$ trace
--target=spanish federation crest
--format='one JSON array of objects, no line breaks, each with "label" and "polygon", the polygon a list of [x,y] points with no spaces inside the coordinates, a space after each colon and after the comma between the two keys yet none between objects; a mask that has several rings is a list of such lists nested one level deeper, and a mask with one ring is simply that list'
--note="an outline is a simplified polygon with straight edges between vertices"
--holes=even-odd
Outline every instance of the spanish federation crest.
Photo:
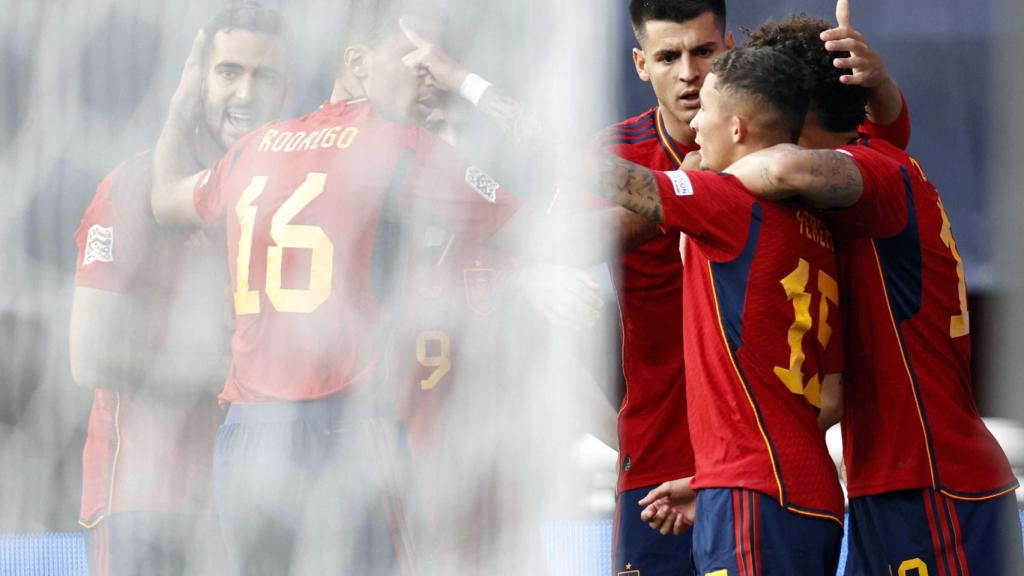
[{"label": "spanish federation crest", "polygon": [[489,202],[494,203],[496,200],[497,192],[500,186],[496,181],[476,166],[470,166],[466,171],[465,180],[468,185]]},{"label": "spanish federation crest", "polygon": [[93,262],[113,262],[113,227],[103,227],[97,224],[90,227],[85,244],[85,251],[83,259],[82,266],[85,266]]}]

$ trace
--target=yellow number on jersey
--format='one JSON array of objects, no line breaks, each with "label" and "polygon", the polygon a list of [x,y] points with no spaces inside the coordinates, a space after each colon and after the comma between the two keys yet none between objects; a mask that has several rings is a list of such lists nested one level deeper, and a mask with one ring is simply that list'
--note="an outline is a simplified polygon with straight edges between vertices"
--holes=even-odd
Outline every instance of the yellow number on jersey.
[{"label": "yellow number on jersey", "polygon": [[[277,312],[310,313],[320,306],[330,295],[333,271],[333,245],[321,227],[289,224],[295,217],[323,192],[327,176],[322,173],[309,173],[305,180],[274,214],[271,221],[271,237],[276,245],[268,247],[265,285],[268,298]],[[255,314],[260,312],[259,293],[249,289],[249,273],[255,220],[258,208],[252,204],[265,190],[267,177],[258,176],[253,178],[235,206],[240,228],[236,274],[235,310],[237,315]],[[311,250],[311,266],[308,288],[301,289],[282,288],[283,255],[286,248]]]},{"label": "yellow number on jersey", "polygon": [[[450,340],[449,336],[443,331],[428,331],[420,333],[417,339],[417,360],[422,366],[435,369],[428,378],[421,380],[421,388],[426,391],[435,388],[451,369],[452,365],[451,359]],[[438,346],[436,354],[432,353],[430,346],[430,342],[436,342]]]},{"label": "yellow number on jersey", "polygon": [[249,290],[249,267],[251,256],[255,220],[258,208],[252,205],[265,189],[267,178],[263,176],[258,176],[253,178],[241,196],[235,208],[240,226],[238,253],[236,263],[236,290],[234,296],[235,311],[237,315],[257,314],[260,310],[259,292]]},{"label": "yellow number on jersey", "polygon": [[942,227],[940,233],[940,237],[944,244],[950,251],[956,262],[956,271],[958,279],[958,293],[960,314],[951,316],[949,329],[950,337],[955,338],[970,334],[970,328],[967,295],[963,264],[951,231],[951,224],[940,199],[938,205],[942,219]]},{"label": "yellow number on jersey", "polygon": [[927,564],[918,558],[903,561],[898,568],[898,576],[911,576],[911,569],[917,572],[912,576],[928,576]]},{"label": "yellow number on jersey", "polygon": [[[938,204],[942,220],[942,227],[940,231],[940,237],[944,244],[951,252],[957,264],[956,271],[958,278],[958,293],[960,309],[960,314],[951,317],[949,332],[952,339],[970,334],[970,327],[967,303],[967,293],[963,265],[959,252],[952,234],[951,224],[940,198]],[[920,165],[913,157],[909,160],[916,169],[924,182],[928,182],[928,178]]]},{"label": "yellow number on jersey", "polygon": [[[810,277],[810,264],[801,258],[796,269],[780,281],[786,292],[787,299],[793,303],[795,319],[788,331],[787,339],[791,350],[788,368],[774,367],[774,373],[793,394],[803,395],[814,407],[821,408],[821,385],[818,373],[813,375],[805,385],[803,366],[805,355],[803,348],[803,338],[806,332],[811,329],[813,321],[810,309],[812,297],[806,290]],[[827,347],[832,334],[832,329],[828,322],[829,302],[838,305],[839,298],[837,281],[825,272],[818,270],[816,287],[821,295],[818,324],[817,339],[823,348]]]}]

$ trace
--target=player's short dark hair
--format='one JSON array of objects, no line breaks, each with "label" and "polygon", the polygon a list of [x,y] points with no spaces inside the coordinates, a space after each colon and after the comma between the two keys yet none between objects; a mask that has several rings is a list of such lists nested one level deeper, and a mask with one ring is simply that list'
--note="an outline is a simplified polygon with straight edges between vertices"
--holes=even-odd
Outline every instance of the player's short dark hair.
[{"label": "player's short dark hair", "polygon": [[766,108],[776,113],[776,119],[768,126],[785,133],[794,144],[799,138],[808,109],[810,98],[808,93],[809,73],[804,65],[786,51],[769,47],[746,47],[727,52],[715,61],[711,71],[717,78],[716,89],[753,101],[761,110]]},{"label": "player's short dark hair", "polygon": [[352,0],[344,24],[343,45],[362,43],[371,45],[392,34],[400,32],[399,19],[403,16],[423,17],[437,21],[441,21],[442,13],[432,0]]},{"label": "player's short dark hair", "polygon": [[811,110],[818,116],[824,128],[832,132],[850,132],[865,121],[869,91],[863,87],[842,84],[839,77],[851,71],[837,68],[832,64],[835,58],[850,57],[848,52],[828,52],[819,34],[833,26],[825,20],[812,18],[804,14],[791,16],[779,23],[768,21],[755,30],[746,31],[749,37],[747,46],[775,47],[787,50],[805,65],[810,73]]},{"label": "player's short dark hair", "polygon": [[725,34],[727,13],[725,0],[630,0],[629,11],[634,33],[638,41],[642,44],[645,36],[645,23],[654,20],[674,22],[680,24],[699,17],[707,12],[712,12],[716,22],[722,33]]},{"label": "player's short dark hair", "polygon": [[283,22],[281,16],[277,11],[267,8],[252,0],[233,1],[225,8],[216,14],[203,28],[204,35],[206,40],[203,49],[203,63],[208,62],[209,54],[212,49],[214,36],[218,32],[238,29],[278,36],[283,35]]}]

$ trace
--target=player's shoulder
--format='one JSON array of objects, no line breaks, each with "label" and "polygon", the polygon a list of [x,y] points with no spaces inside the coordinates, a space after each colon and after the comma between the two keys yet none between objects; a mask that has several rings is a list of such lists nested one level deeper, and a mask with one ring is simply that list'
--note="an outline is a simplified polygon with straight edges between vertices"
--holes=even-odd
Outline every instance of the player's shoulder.
[{"label": "player's shoulder", "polygon": [[642,148],[646,145],[658,146],[658,137],[656,121],[657,108],[655,107],[641,114],[619,122],[608,127],[598,133],[594,140],[601,147],[607,149],[625,149]]},{"label": "player's shoulder", "polygon": [[910,157],[908,153],[883,139],[875,138],[862,134],[859,138],[847,145],[838,149],[849,154],[856,160],[888,161],[903,165],[909,165]]},{"label": "player's shoulder", "polygon": [[118,204],[132,204],[143,197],[148,200],[153,180],[153,153],[151,149],[140,153],[116,166],[102,181],[97,191],[97,199],[102,195],[104,200]]}]

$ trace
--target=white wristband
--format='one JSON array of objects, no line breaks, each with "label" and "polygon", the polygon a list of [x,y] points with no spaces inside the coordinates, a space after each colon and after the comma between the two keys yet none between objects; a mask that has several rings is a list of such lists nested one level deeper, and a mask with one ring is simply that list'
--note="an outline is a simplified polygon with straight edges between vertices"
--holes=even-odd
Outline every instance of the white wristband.
[{"label": "white wristband", "polygon": [[492,84],[475,74],[469,73],[459,87],[459,92],[460,96],[477,106],[484,93]]}]

